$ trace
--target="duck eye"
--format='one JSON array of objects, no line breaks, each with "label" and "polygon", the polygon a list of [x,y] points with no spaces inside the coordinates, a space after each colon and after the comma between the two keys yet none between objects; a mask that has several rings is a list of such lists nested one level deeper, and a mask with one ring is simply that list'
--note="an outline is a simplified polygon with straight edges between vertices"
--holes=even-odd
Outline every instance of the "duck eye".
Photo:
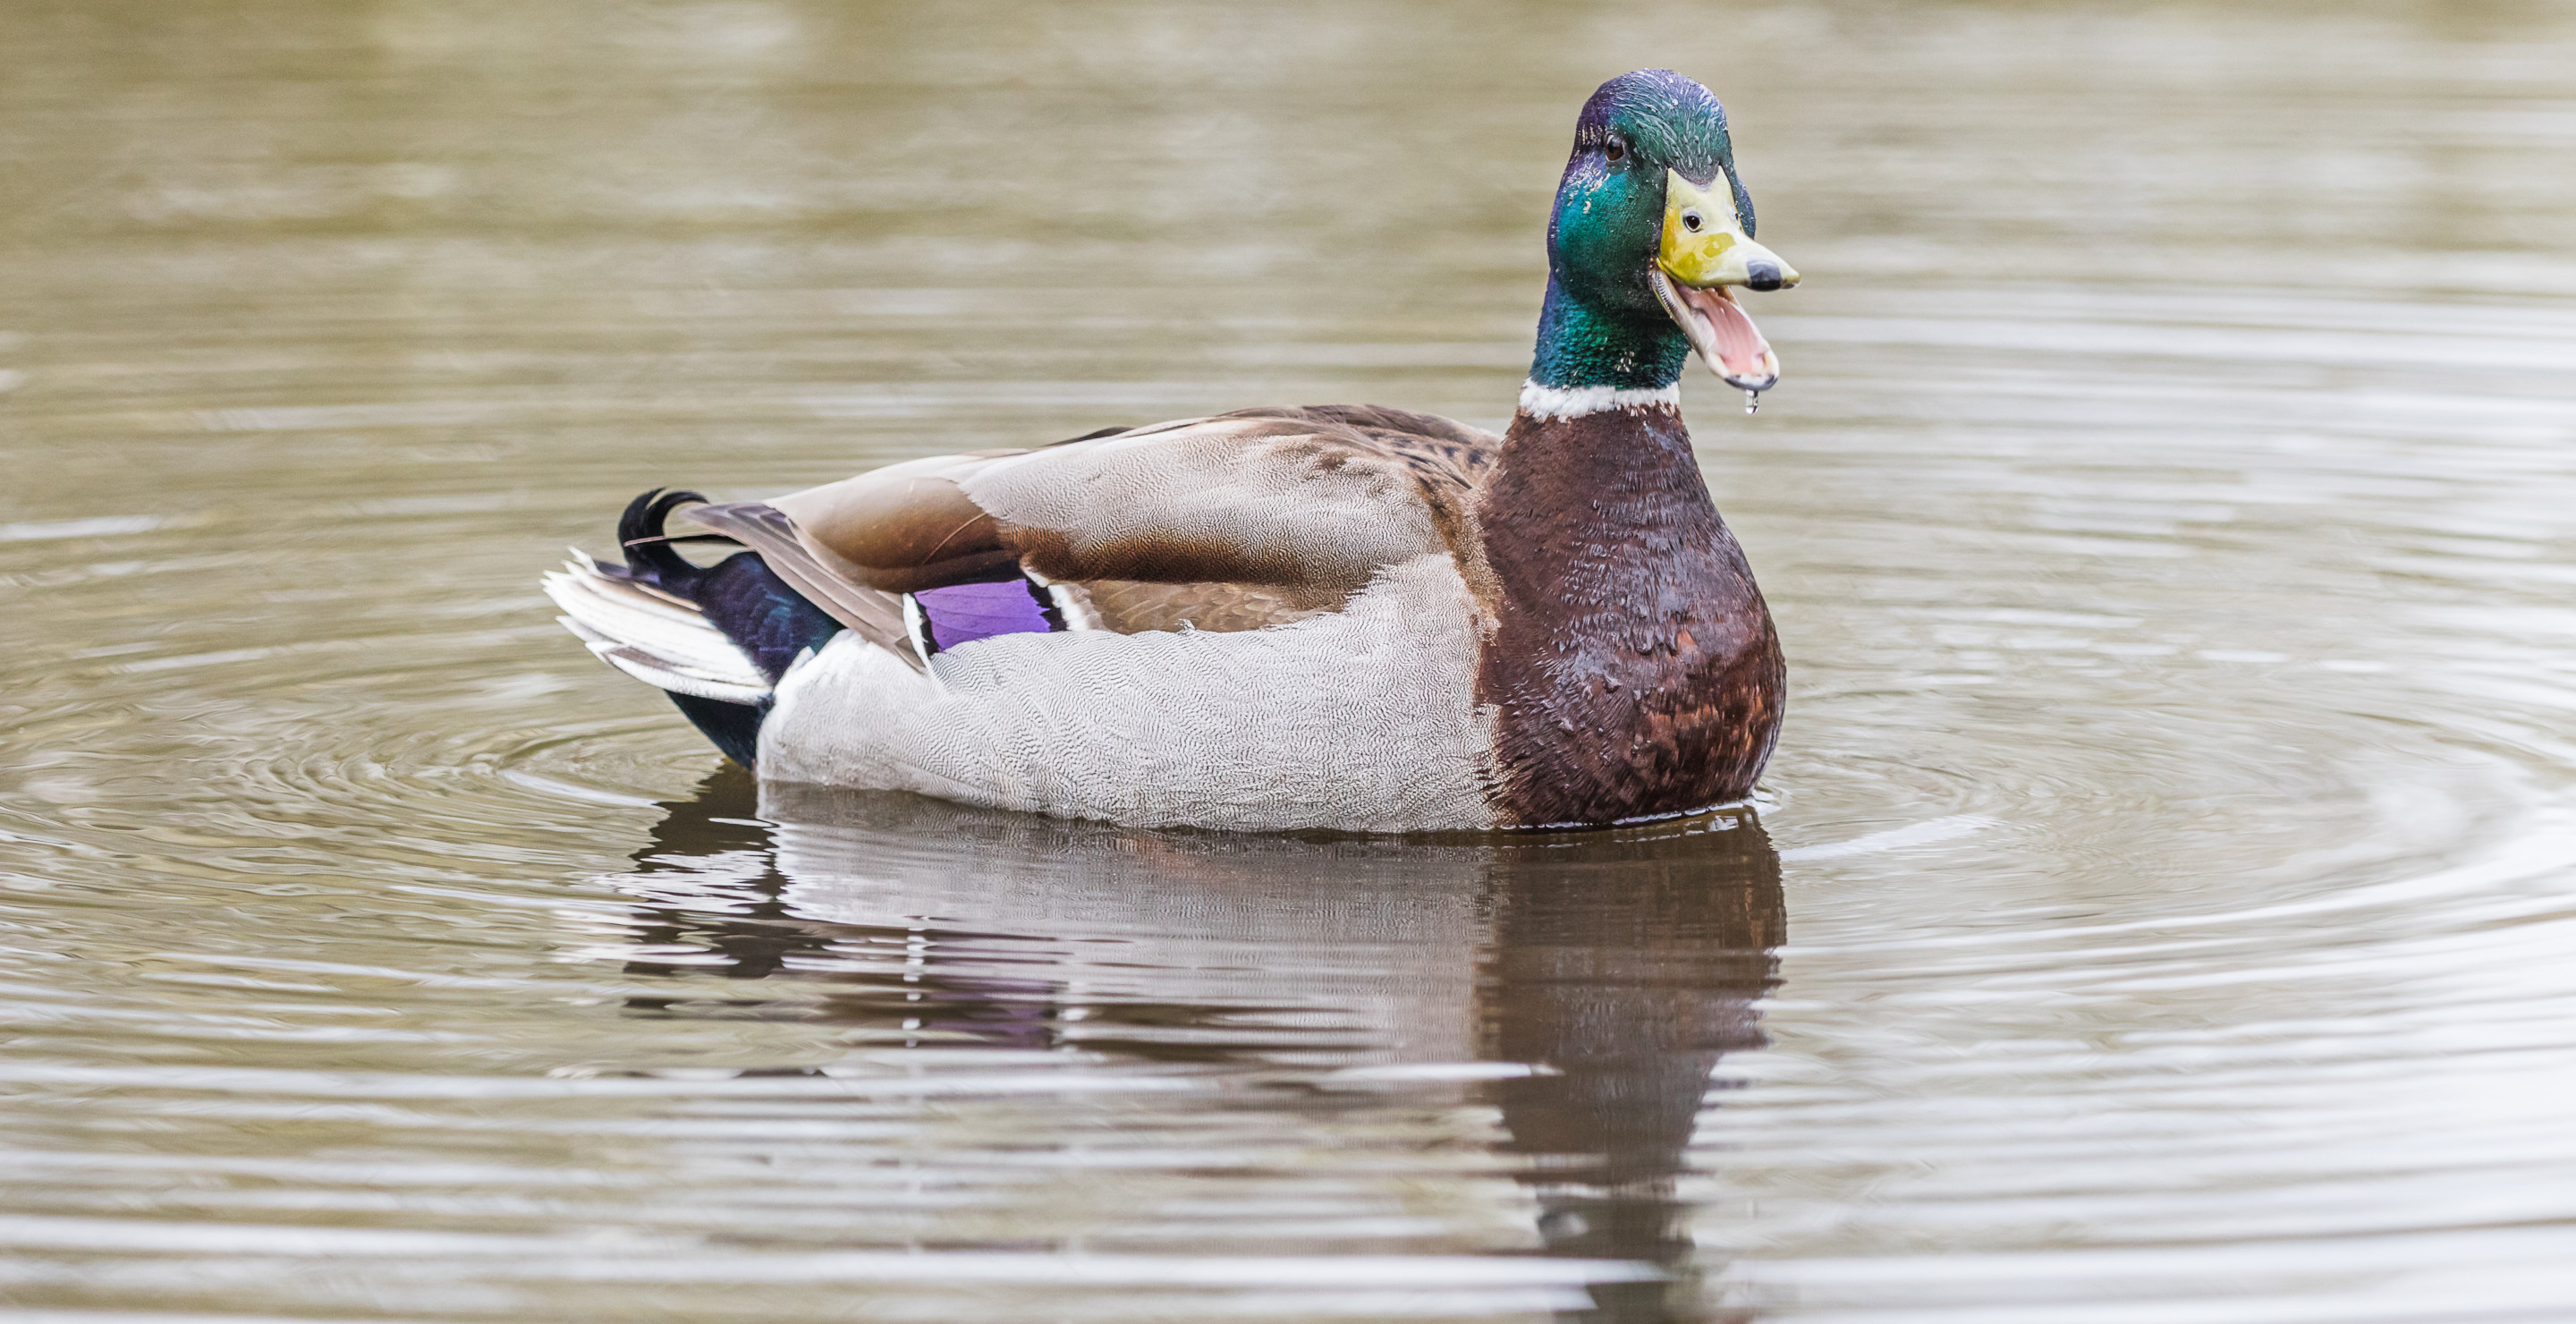
[{"label": "duck eye", "polygon": [[1695,210],[1685,210],[1681,218],[1687,230],[1693,232],[1699,231],[1702,227],[1702,215]]},{"label": "duck eye", "polygon": [[1623,142],[1614,138],[1608,141],[1605,147],[1605,155],[1608,161],[1615,163],[1621,161],[1626,156],[1626,147]]}]

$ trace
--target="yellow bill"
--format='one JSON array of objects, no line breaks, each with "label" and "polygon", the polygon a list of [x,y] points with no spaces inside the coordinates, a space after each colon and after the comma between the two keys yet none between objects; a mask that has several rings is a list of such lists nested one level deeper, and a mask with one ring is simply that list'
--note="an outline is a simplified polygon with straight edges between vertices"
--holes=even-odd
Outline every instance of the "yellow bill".
[{"label": "yellow bill", "polygon": [[1780,376],[1776,355],[1733,296],[1733,286],[1770,291],[1797,285],[1800,275],[1775,254],[1746,235],[1736,209],[1732,187],[1722,170],[1704,187],[1668,169],[1666,206],[1658,257],[1649,279],[1664,307],[1711,370],[1734,387],[1755,392],[1770,388]]}]

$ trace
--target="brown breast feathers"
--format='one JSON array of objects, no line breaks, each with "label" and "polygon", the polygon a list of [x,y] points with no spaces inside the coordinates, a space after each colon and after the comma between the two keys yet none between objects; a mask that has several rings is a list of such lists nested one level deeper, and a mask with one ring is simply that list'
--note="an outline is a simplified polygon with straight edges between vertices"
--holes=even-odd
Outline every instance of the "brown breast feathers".
[{"label": "brown breast feathers", "polygon": [[1499,622],[1479,664],[1478,696],[1498,709],[1497,757],[1506,814],[1524,825],[1595,824],[1695,810],[1748,795],[1776,740],[1786,679],[1777,636],[1741,550],[1711,502],[1677,410],[1611,409],[1571,419],[1516,418],[1477,505]]}]

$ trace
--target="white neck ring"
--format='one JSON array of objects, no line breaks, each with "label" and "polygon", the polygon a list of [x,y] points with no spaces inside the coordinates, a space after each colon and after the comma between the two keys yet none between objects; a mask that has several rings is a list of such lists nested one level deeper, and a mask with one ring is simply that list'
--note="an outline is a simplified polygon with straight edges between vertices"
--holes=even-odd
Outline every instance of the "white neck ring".
[{"label": "white neck ring", "polygon": [[1678,410],[1680,399],[1679,383],[1658,388],[1622,389],[1607,386],[1549,387],[1526,381],[1519,395],[1519,410],[1537,419],[1570,419],[1613,410],[1640,410],[1658,408]]}]

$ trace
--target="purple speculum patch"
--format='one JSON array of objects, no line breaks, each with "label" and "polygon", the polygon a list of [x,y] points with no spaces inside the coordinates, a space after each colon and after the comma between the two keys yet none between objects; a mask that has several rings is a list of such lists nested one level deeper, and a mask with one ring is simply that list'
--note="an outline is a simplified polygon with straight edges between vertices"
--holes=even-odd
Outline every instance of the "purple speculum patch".
[{"label": "purple speculum patch", "polygon": [[1057,613],[1045,590],[1025,578],[1015,578],[1003,581],[954,585],[922,590],[912,594],[926,627],[930,649],[934,653],[969,642],[1004,634],[1054,631],[1061,628]]}]

